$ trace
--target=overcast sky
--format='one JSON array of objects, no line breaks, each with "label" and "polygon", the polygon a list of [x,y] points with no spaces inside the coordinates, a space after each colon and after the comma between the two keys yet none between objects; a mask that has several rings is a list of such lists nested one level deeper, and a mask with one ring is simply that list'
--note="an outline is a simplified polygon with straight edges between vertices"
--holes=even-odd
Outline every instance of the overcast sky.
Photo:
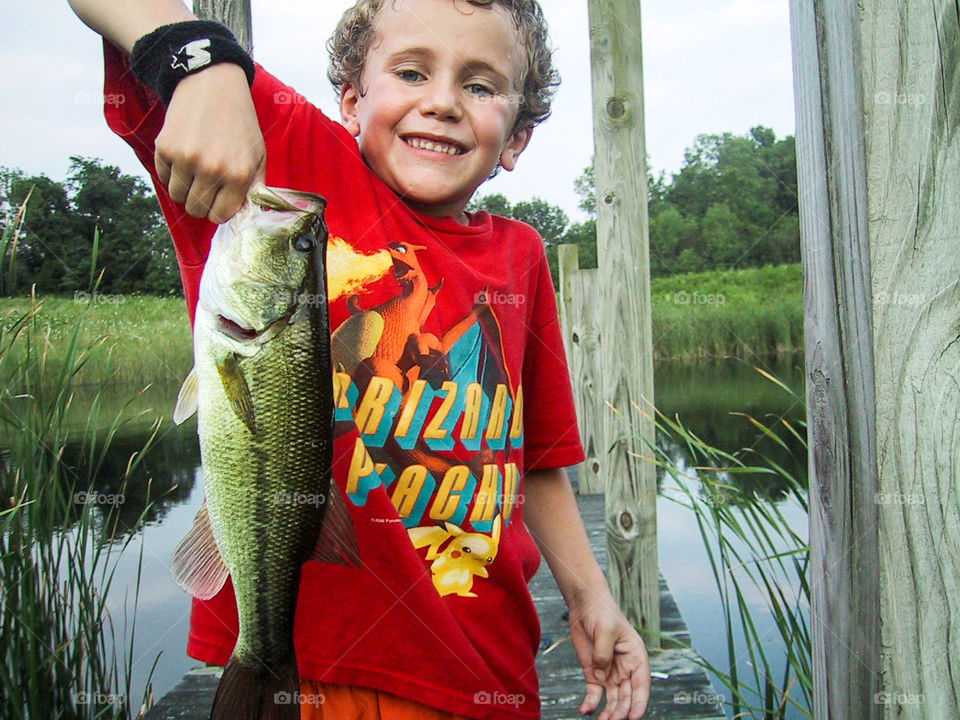
[{"label": "overcast sky", "polygon": [[[779,138],[794,132],[788,0],[642,0],[647,153],[654,171],[676,172],[682,164],[684,150],[698,134],[729,131],[741,135],[758,123],[773,128]],[[130,149],[106,129],[100,104],[102,61],[99,39],[76,19],[65,0],[41,0],[35,3],[5,2],[0,8],[0,135],[0,165],[63,179],[72,154],[97,157],[130,173],[142,174]],[[541,0],[549,23],[562,85],[555,99],[553,116],[537,130],[515,173],[504,173],[480,188],[480,193],[501,192],[514,201],[539,196],[564,208],[574,219],[580,216],[572,183],[592,158],[592,137],[587,0]],[[351,0],[253,0],[255,55],[258,62],[336,118],[335,96],[326,79],[325,41]]]}]

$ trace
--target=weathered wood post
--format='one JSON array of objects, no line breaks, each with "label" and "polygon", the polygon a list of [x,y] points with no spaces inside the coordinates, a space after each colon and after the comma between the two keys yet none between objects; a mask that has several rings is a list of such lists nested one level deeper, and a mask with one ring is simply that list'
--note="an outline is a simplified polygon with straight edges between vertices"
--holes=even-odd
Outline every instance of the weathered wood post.
[{"label": "weathered wood post", "polygon": [[960,718],[960,472],[960,387],[957,382],[960,361],[960,27],[960,7],[952,0],[917,3],[877,0],[863,16],[863,94],[866,114],[877,399],[877,438],[879,473],[880,604],[882,635],[883,694],[878,698],[889,718],[920,719]]},{"label": "weathered wood post", "polygon": [[[653,379],[651,313],[640,9],[639,0],[589,0],[594,118],[595,162],[598,220],[598,263],[602,277],[597,289],[601,395],[602,403],[601,452],[590,461],[600,463],[605,482],[610,586],[626,615],[639,628],[659,633],[659,593],[656,521],[656,468],[639,457],[651,453],[655,435],[650,411],[653,405]],[[660,642],[648,634],[647,643],[656,648]]]},{"label": "weathered wood post", "polygon": [[857,8],[833,0],[791,1],[797,114],[797,146],[802,244],[805,279],[805,331],[810,481],[810,569],[813,651],[814,715],[818,720],[876,720],[881,714],[873,698],[879,689],[879,625],[876,608],[879,581],[876,496],[877,490],[873,350],[870,304],[871,292],[866,176]]},{"label": "weathered wood post", "polygon": [[250,0],[193,0],[193,12],[198,18],[215,20],[226,25],[237,38],[239,44],[252,54],[253,50],[252,29],[252,17],[250,5]]},{"label": "weathered wood post", "polygon": [[815,716],[818,720],[905,718],[930,720],[960,717],[960,603],[960,507],[957,482],[960,393],[956,380],[960,351],[957,341],[960,300],[960,134],[960,16],[954,2],[939,0],[923,5],[881,0],[860,7],[836,0],[792,1],[797,117],[797,145],[806,286],[808,390],[811,484],[811,579],[814,650]]}]

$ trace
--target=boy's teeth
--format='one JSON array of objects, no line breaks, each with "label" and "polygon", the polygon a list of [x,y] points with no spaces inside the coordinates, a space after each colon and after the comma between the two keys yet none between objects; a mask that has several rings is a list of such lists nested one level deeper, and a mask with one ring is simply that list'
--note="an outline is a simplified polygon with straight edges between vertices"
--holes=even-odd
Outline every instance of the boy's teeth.
[{"label": "boy's teeth", "polygon": [[407,142],[412,146],[419,149],[424,149],[437,152],[445,153],[451,155],[455,155],[459,154],[459,150],[455,146],[442,144],[442,143],[416,138],[410,138]]}]

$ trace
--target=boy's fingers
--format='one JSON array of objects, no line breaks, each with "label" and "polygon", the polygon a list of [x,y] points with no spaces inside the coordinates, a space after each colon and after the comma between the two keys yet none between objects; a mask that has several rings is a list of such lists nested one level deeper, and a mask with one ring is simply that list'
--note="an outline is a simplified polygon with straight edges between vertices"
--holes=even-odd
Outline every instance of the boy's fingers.
[{"label": "boy's fingers", "polygon": [[579,708],[579,712],[585,715],[593,713],[599,705],[603,693],[602,686],[588,682],[586,688],[585,696]]},{"label": "boy's fingers", "polygon": [[216,186],[212,186],[209,182],[205,182],[200,178],[195,177],[189,189],[189,193],[184,203],[187,213],[196,218],[206,218],[210,210],[211,206],[216,196],[217,190]]},{"label": "boy's fingers", "polygon": [[237,187],[231,188],[221,188],[210,207],[208,215],[208,219],[212,222],[219,224],[225,223],[236,214],[246,200],[246,193],[240,191]]},{"label": "boy's fingers", "polygon": [[614,712],[614,717],[617,720],[627,720],[630,709],[632,705],[633,699],[632,687],[629,678],[625,678],[619,685],[619,701]]},{"label": "boy's fingers", "polygon": [[191,176],[185,176],[176,168],[171,168],[167,185],[168,191],[172,201],[182,204],[186,203],[195,183],[195,179]]},{"label": "boy's fingers", "polygon": [[644,670],[641,669],[634,672],[631,677],[632,689],[632,705],[629,720],[640,720],[645,713],[650,696],[649,675],[645,675]]},{"label": "boy's fingers", "polygon": [[620,691],[618,685],[607,686],[606,695],[606,704],[603,711],[597,720],[611,720],[619,703],[620,697]]},{"label": "boy's fingers", "polygon": [[160,184],[166,186],[169,184],[171,172],[171,167],[161,155],[158,150],[155,154],[155,166]]}]

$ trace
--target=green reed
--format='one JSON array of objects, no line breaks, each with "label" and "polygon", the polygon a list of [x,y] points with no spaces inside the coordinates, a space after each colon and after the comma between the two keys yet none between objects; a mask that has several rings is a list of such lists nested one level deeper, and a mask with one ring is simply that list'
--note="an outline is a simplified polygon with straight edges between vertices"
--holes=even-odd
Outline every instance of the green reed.
[{"label": "green reed", "polygon": [[122,618],[115,617],[117,601],[108,602],[117,561],[136,534],[117,521],[126,481],[155,437],[156,429],[147,444],[131,457],[115,491],[106,492],[96,480],[108,446],[129,419],[117,415],[103,432],[98,396],[87,410],[90,421],[82,432],[69,434],[65,420],[73,403],[76,380],[98,348],[82,343],[85,313],[79,313],[72,329],[54,342],[42,321],[43,305],[35,301],[18,314],[7,316],[0,330],[0,532],[0,661],[6,667],[0,678],[4,716],[23,720],[135,718],[142,699],[130,697],[130,671],[133,665],[139,578],[122,602]]},{"label": "green reed", "polygon": [[655,278],[652,283],[654,355],[656,359],[700,360],[725,357],[748,358],[757,355],[781,355],[800,351],[803,346],[802,268],[799,264],[739,270],[694,273]]},{"label": "green reed", "polygon": [[[722,608],[728,667],[726,671],[702,659],[702,664],[719,678],[729,692],[727,703],[735,718],[783,720],[789,707],[809,718],[812,704],[811,641],[808,623],[810,600],[808,543],[793,529],[782,508],[790,504],[808,514],[805,457],[793,457],[791,464],[772,460],[763,452],[748,448],[730,452],[710,446],[695,435],[677,418],[671,419],[657,412],[654,418],[661,439],[651,459],[664,473],[664,495],[693,512],[706,550]],[[791,435],[806,449],[805,430],[780,417],[767,423],[745,414],[739,420],[750,423],[764,440],[793,455],[784,439]],[[758,593],[775,623],[777,642],[773,644],[759,628],[749,600]],[[774,653],[786,664],[779,676],[773,668]],[[756,370],[796,398],[791,390],[764,371]],[[678,463],[670,447],[679,448],[685,460]],[[742,649],[738,649],[737,633],[742,633]],[[764,492],[765,486],[775,487],[776,491]]]}]

